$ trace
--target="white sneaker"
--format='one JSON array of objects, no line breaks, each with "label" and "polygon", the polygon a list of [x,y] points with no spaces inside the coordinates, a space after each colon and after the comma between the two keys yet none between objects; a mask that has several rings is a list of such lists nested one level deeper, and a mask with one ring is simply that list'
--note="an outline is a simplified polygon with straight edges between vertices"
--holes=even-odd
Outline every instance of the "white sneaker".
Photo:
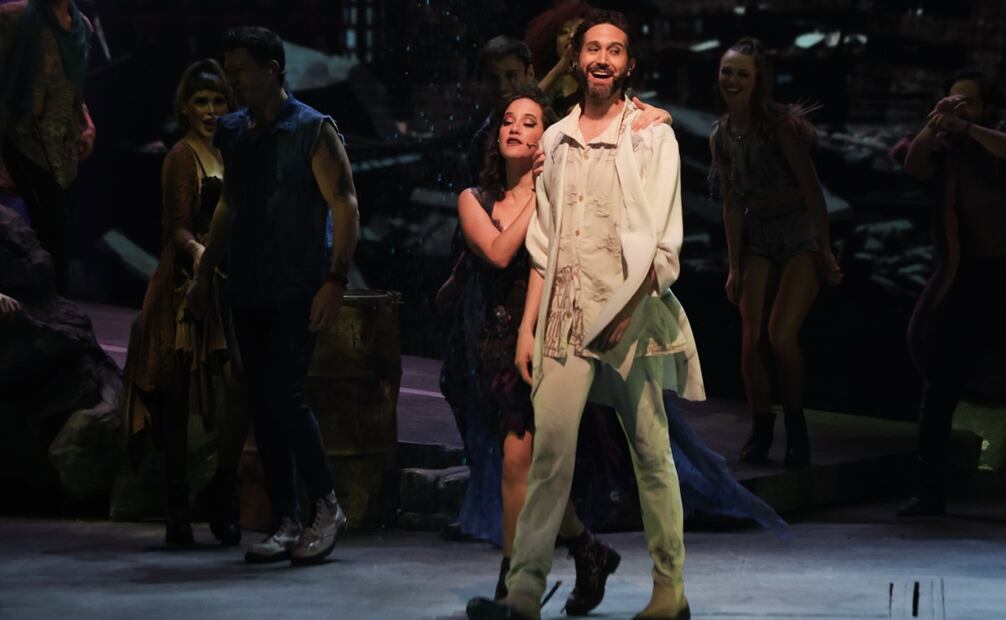
[{"label": "white sneaker", "polygon": [[338,535],[346,526],[347,518],[339,505],[333,490],[326,496],[317,500],[315,507],[315,518],[311,525],[302,531],[290,555],[293,564],[307,564],[318,563],[331,553],[335,546]]},{"label": "white sneaker", "polygon": [[291,557],[291,553],[303,530],[299,522],[290,517],[284,517],[276,531],[262,541],[251,546],[246,552],[245,561],[249,563],[266,563],[286,560]]}]

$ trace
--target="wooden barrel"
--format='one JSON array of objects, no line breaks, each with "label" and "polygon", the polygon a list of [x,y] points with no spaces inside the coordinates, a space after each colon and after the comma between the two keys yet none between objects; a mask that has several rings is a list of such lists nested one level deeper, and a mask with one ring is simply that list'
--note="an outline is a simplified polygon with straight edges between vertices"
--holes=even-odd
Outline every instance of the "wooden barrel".
[{"label": "wooden barrel", "polygon": [[[336,493],[353,529],[380,527],[393,521],[398,506],[399,472],[397,461],[397,403],[402,371],[399,331],[400,293],[350,289],[345,293],[343,310],[335,326],[318,334],[313,358],[305,384],[305,397],[318,421],[333,471]],[[242,469],[242,523],[251,529],[268,529],[269,513],[256,463],[252,462],[254,448],[248,445]]]}]

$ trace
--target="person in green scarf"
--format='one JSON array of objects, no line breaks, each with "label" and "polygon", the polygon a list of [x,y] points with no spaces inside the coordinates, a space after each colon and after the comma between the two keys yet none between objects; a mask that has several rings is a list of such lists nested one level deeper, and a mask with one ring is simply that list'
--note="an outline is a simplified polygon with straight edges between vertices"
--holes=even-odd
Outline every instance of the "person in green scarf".
[{"label": "person in green scarf", "polygon": [[79,162],[87,158],[94,148],[95,130],[83,98],[83,87],[87,72],[93,27],[71,0],[21,0],[0,5],[0,142],[3,161],[27,207],[31,222],[43,248],[52,253],[56,275],[56,292],[67,295],[69,251],[72,239],[73,187]]}]

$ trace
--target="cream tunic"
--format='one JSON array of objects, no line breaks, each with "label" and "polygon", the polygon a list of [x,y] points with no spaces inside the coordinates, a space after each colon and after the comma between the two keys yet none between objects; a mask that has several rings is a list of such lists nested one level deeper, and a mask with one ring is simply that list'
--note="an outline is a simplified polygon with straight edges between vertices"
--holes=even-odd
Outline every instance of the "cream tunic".
[{"label": "cream tunic", "polygon": [[[580,106],[546,131],[541,141],[545,157],[543,174],[537,179],[537,208],[529,227],[526,243],[533,266],[544,278],[542,302],[538,315],[534,364],[534,391],[541,382],[542,360],[549,348],[552,353],[567,354],[560,337],[566,335],[566,344],[577,347],[576,333],[583,351],[626,305],[654,269],[661,294],[645,297],[635,310],[628,330],[619,345],[606,352],[590,352],[590,356],[604,361],[601,372],[613,371],[626,378],[637,356],[670,355],[673,359],[663,363],[662,386],[695,401],[705,397],[698,356],[687,316],[669,288],[680,273],[679,255],[683,236],[678,146],[672,129],[664,124],[634,132],[628,128],[640,112],[626,99],[622,120],[624,130],[616,133],[617,145],[612,151],[615,177],[613,205],[619,212],[617,230],[621,263],[620,281],[602,302],[596,315],[581,312],[592,303],[584,298],[598,291],[588,290],[581,274],[579,296],[583,330],[577,333],[572,315],[557,323],[549,324],[553,292],[558,295],[568,291],[568,284],[555,285],[567,263],[560,263],[562,231],[577,231],[566,222],[567,217],[577,218],[566,192],[576,186],[576,177],[567,184],[566,175],[580,166],[567,167],[567,163],[583,142],[579,127]],[[556,324],[560,345],[549,347],[546,332]],[[555,308],[569,308],[570,300],[559,300]],[[608,400],[602,393],[590,397],[602,403]],[[569,246],[563,256],[570,256]]]}]

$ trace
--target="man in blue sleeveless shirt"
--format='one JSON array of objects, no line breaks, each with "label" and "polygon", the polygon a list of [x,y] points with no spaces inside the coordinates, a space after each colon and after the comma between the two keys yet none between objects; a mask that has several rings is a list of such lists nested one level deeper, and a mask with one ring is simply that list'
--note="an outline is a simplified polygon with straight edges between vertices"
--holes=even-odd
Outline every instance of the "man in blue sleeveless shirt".
[{"label": "man in blue sleeveless shirt", "polygon": [[[283,88],[285,57],[281,40],[275,33],[261,27],[241,27],[230,30],[224,37],[225,70],[237,101],[247,107],[219,119],[214,138],[225,163],[224,193],[211,225],[210,240],[200,261],[190,301],[197,311],[207,303],[207,285],[224,249],[229,245],[229,290],[234,322],[268,494],[279,525],[275,532],[246,552],[246,561],[255,563],[290,560],[294,563],[319,562],[331,552],[346,519],[336,500],[330,470],[318,424],[302,396],[317,331],[332,327],[341,309],[347,271],[357,241],[358,211],[350,164],[333,120],[298,101]],[[299,473],[313,501],[314,519],[306,529],[300,522],[295,474]],[[326,215],[332,213],[333,250],[330,263],[326,258],[325,235]]]}]

